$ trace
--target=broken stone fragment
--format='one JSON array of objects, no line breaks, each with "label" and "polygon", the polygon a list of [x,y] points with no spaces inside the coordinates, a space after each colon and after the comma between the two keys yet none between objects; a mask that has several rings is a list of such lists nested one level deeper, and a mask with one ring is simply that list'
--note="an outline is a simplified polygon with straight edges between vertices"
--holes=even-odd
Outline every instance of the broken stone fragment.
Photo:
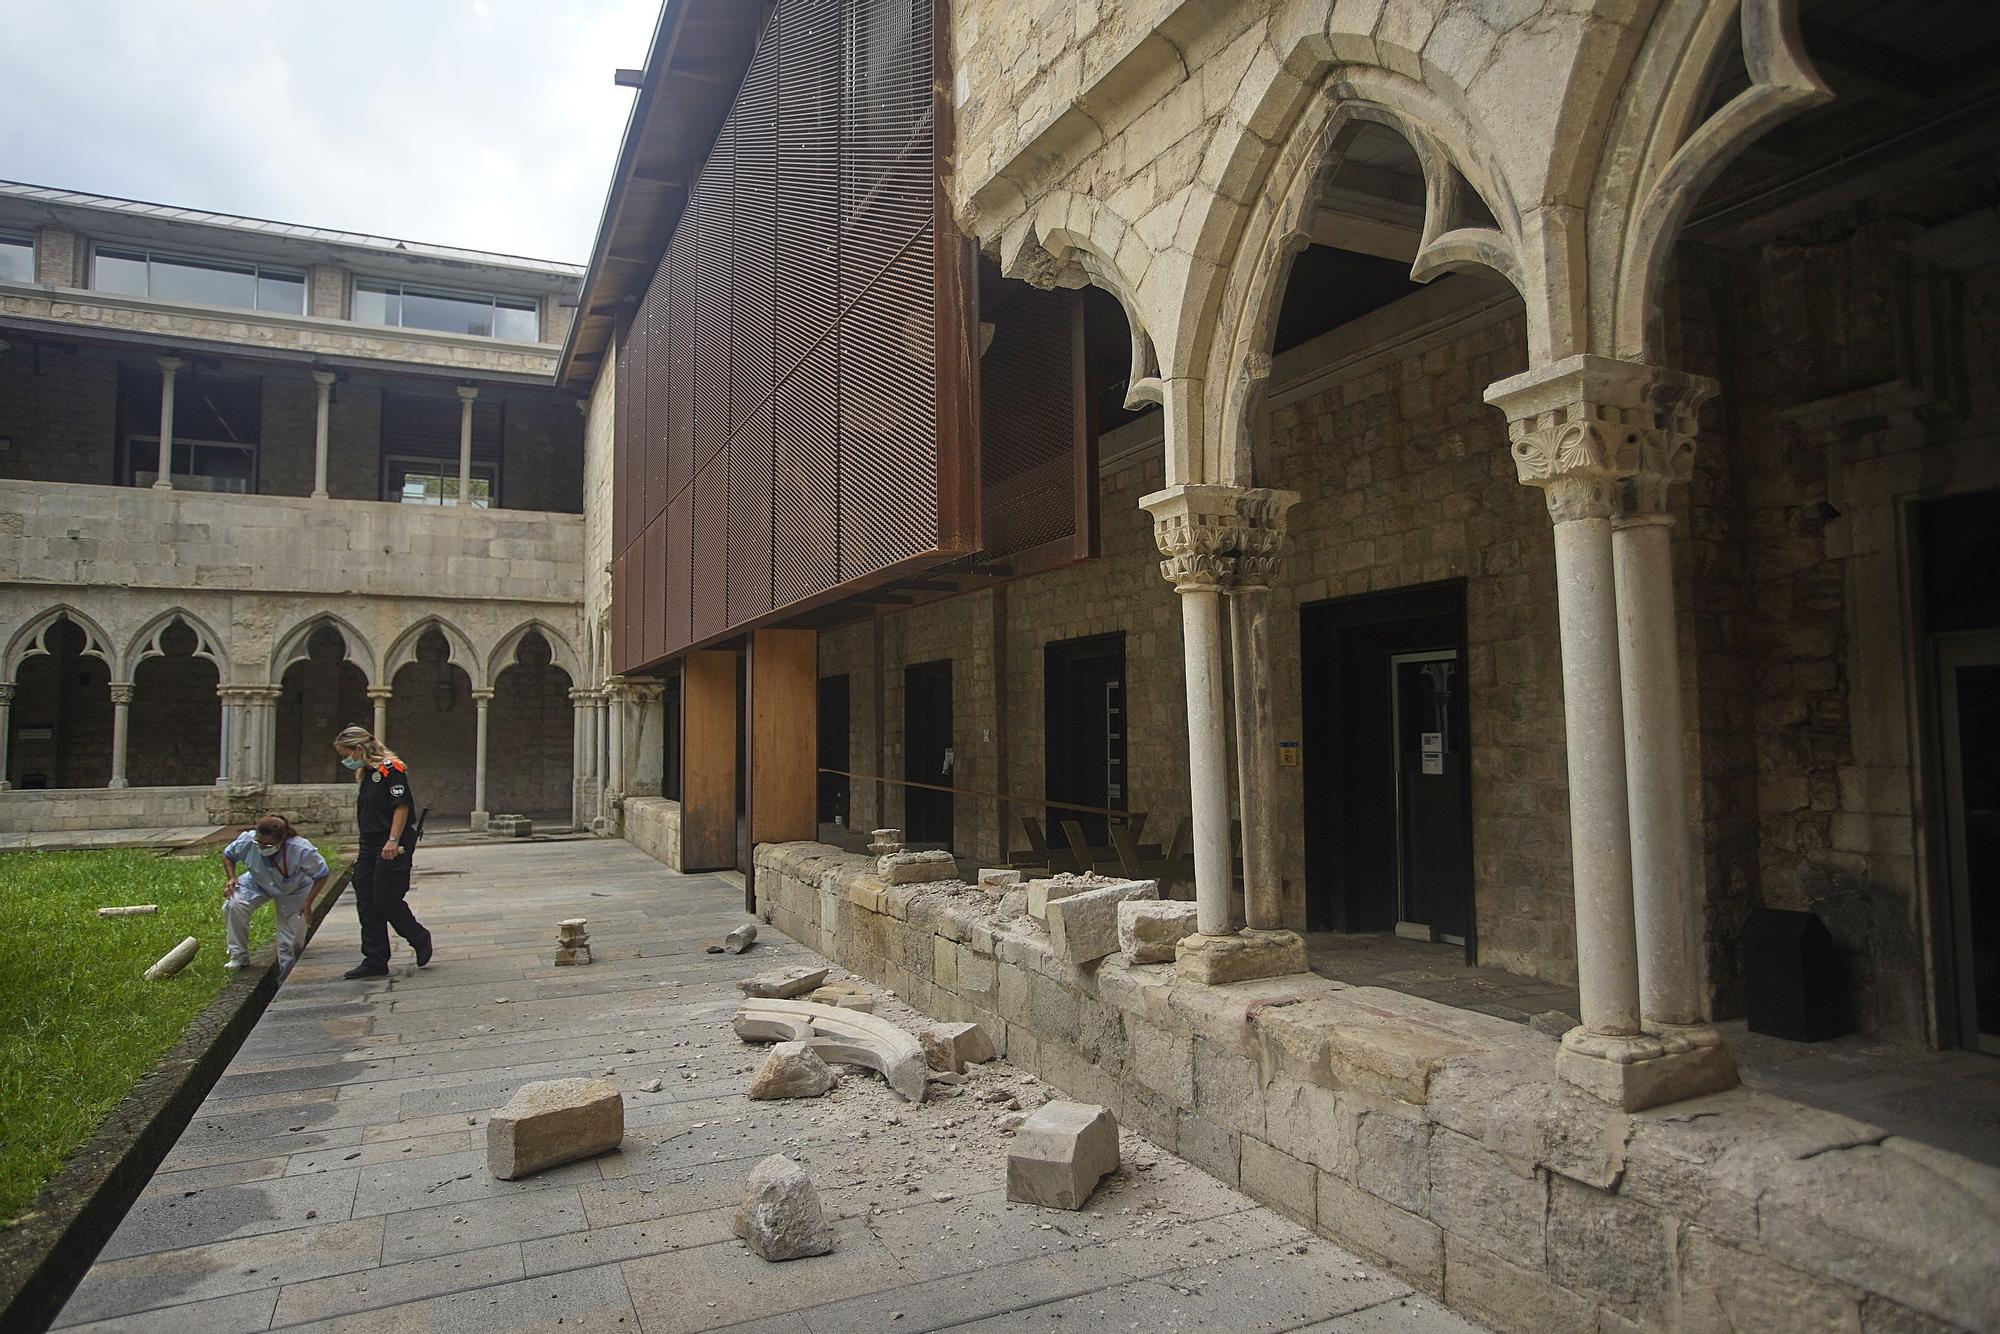
[{"label": "broken stone fragment", "polygon": [[997,1054],[989,1037],[979,1023],[953,1022],[934,1025],[921,1034],[927,1063],[932,1070],[961,1073],[967,1064],[978,1064],[994,1060]]},{"label": "broken stone fragment", "polygon": [[623,1134],[623,1100],[617,1085],[601,1079],[569,1078],[530,1083],[517,1090],[507,1104],[492,1113],[487,1122],[487,1167],[493,1177],[510,1181],[572,1161],[617,1149]]},{"label": "broken stone fragment", "polygon": [[826,967],[812,968],[795,966],[771,970],[741,979],[736,984],[739,990],[749,997],[782,999],[800,996],[823,985],[830,970]]},{"label": "broken stone fragment", "polygon": [[1119,948],[1125,961],[1131,964],[1173,963],[1179,941],[1197,932],[1196,905],[1190,902],[1130,899],[1119,903],[1117,924]]},{"label": "broken stone fragment", "polygon": [[200,944],[196,937],[189,936],[164,955],[144,973],[144,981],[156,980],[176,974],[187,966],[197,954]]},{"label": "broken stone fragment", "polygon": [[735,1231],[761,1259],[776,1262],[826,1254],[834,1250],[834,1236],[826,1225],[817,1193],[808,1175],[798,1163],[781,1155],[771,1155],[758,1164],[750,1176],[735,1221]]},{"label": "broken stone fragment", "polygon": [[1023,872],[1007,868],[982,868],[977,873],[977,883],[980,888],[996,894],[1000,894],[1024,882]]},{"label": "broken stone fragment", "polygon": [[801,1001],[748,999],[731,1021],[736,1034],[745,1041],[807,1041],[823,1061],[859,1065],[882,1074],[893,1090],[909,1101],[920,1103],[925,1099],[927,1066],[922,1044],[916,1038],[886,1020],[856,1010]]},{"label": "broken stone fragment", "polygon": [[159,909],[156,904],[101,907],[95,913],[101,918],[146,915],[156,915]]},{"label": "broken stone fragment", "polygon": [[847,982],[830,982],[814,990],[807,998],[810,1002],[848,1008],[870,1014],[874,1013],[875,1001],[873,994],[863,988]]},{"label": "broken stone fragment", "polygon": [[957,862],[947,850],[928,850],[915,852],[906,851],[890,853],[879,858],[877,865],[878,876],[889,884],[896,885],[929,883],[958,879]]},{"label": "broken stone fragment", "polygon": [[1029,916],[1039,920],[1046,920],[1048,904],[1052,901],[1120,882],[1093,874],[1076,874],[1066,873],[1052,877],[1027,881],[1027,910]]},{"label": "broken stone fragment", "polygon": [[1157,899],[1157,883],[1149,880],[1124,882],[1086,890],[1048,902],[1046,918],[1057,956],[1081,965],[1119,950],[1118,912],[1121,905],[1130,899]]},{"label": "broken stone fragment", "polygon": [[754,1077],[746,1095],[753,1100],[770,1100],[819,1097],[834,1088],[836,1076],[805,1041],[789,1041],[776,1044]]},{"label": "broken stone fragment", "polygon": [[1030,1115],[1018,1128],[1008,1155],[1007,1192],[1008,1200],[1067,1210],[1081,1209],[1101,1178],[1115,1171],[1119,1164],[1117,1120],[1107,1108],[1071,1102],[1051,1102]]},{"label": "broken stone fragment", "polygon": [[724,938],[723,947],[726,952],[741,955],[757,940],[757,925],[750,922],[733,930]]}]

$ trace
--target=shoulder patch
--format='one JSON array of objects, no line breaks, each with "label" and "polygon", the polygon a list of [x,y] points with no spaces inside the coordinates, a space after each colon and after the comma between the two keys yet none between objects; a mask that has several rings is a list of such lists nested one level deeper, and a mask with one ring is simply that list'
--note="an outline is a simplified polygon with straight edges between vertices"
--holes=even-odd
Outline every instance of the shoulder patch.
[{"label": "shoulder patch", "polygon": [[372,777],[372,781],[378,783],[382,782],[382,774],[378,770]]},{"label": "shoulder patch", "polygon": [[401,785],[391,786],[391,795],[398,797],[404,795],[406,791],[406,787]]}]

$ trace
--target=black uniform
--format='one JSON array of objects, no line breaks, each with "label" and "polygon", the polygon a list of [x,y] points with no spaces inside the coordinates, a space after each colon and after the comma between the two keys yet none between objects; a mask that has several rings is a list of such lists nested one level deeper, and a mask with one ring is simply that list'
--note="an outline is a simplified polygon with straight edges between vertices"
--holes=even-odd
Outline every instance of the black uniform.
[{"label": "black uniform", "polygon": [[[406,902],[412,871],[412,852],[416,844],[414,798],[407,769],[400,760],[392,760],[365,771],[357,787],[357,818],[360,846],[352,880],[360,925],[364,965],[386,969],[391,954],[387,928],[392,925],[417,953],[420,963],[427,961],[431,950],[430,933],[419,923]],[[399,806],[412,809],[400,841],[401,855],[390,861],[379,855],[391,832],[394,813]]]}]

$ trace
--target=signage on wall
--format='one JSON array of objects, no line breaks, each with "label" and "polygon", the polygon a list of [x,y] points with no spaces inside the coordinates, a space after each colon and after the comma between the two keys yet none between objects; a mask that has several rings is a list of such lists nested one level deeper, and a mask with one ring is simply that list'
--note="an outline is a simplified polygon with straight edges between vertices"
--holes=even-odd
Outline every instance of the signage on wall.
[{"label": "signage on wall", "polygon": [[1300,743],[1296,741],[1280,741],[1278,745],[1279,767],[1296,768],[1300,766]]}]

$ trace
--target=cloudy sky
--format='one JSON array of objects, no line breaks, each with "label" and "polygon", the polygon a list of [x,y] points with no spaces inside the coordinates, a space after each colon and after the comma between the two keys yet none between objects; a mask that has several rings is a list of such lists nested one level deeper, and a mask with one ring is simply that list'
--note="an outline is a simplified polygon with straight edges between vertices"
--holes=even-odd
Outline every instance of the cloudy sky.
[{"label": "cloudy sky", "polygon": [[586,260],[632,95],[611,83],[614,67],[642,65],[660,0],[176,0],[0,0],[0,179],[558,260]]}]

